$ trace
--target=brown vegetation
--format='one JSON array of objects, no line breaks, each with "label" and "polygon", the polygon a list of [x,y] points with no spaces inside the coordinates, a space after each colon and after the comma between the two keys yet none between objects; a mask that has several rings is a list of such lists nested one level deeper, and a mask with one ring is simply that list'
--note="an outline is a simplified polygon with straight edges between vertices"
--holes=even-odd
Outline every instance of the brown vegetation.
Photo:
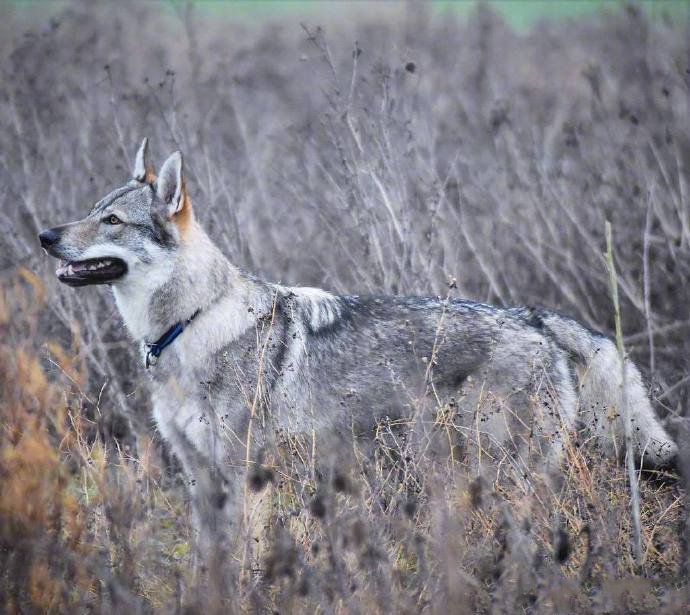
[{"label": "brown vegetation", "polygon": [[[479,8],[467,23],[433,17],[412,5],[386,25],[365,18],[326,27],[273,22],[256,29],[214,24],[193,12],[160,16],[154,4],[113,6],[76,3],[48,24],[37,24],[24,36],[2,42],[0,258],[0,609],[8,612],[89,612],[273,610],[280,612],[684,612],[688,600],[685,496],[675,474],[646,473],[640,478],[643,560],[640,568],[632,560],[627,472],[614,460],[604,460],[574,433],[559,486],[535,476],[511,488],[471,475],[458,459],[434,458],[406,444],[404,425],[380,425],[373,459],[349,441],[350,466],[321,476],[312,465],[312,443],[288,437],[247,480],[251,497],[233,552],[208,592],[191,579],[187,502],[180,470],[150,424],[144,379],[107,291],[59,288],[34,236],[43,227],[76,218],[108,189],[123,182],[140,137],[148,135],[159,160],[173,148],[185,151],[195,212],[236,263],[268,278],[353,292],[447,294],[449,276],[457,276],[452,293],[502,304],[536,303],[555,307],[609,333],[614,323],[604,257],[604,219],[612,220],[626,347],[644,371],[661,416],[682,420],[688,399],[690,235],[690,51],[687,24],[646,18],[635,7],[565,24],[542,24],[526,35],[513,32],[489,11]],[[447,409],[438,410],[436,430],[451,430]]]}]

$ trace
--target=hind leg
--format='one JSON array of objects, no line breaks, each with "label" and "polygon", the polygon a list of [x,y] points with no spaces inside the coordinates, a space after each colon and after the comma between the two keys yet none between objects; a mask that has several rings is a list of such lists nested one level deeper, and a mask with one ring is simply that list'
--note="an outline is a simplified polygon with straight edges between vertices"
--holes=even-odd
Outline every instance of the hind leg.
[{"label": "hind leg", "polygon": [[575,424],[576,410],[576,395],[573,380],[565,357],[558,354],[552,356],[551,361],[535,365],[527,381],[521,387],[513,386],[510,392],[500,389],[492,395],[492,403],[483,412],[482,422],[485,426],[485,432],[492,436],[494,450],[503,456],[504,465],[508,460],[513,473],[522,481],[529,481],[536,475],[549,477],[556,476],[564,456],[570,433]]},{"label": "hind leg", "polygon": [[677,446],[662,426],[651,405],[639,371],[631,361],[625,361],[625,396],[623,396],[623,375],[618,352],[611,340],[605,340],[585,365],[579,368],[580,417],[587,430],[606,454],[621,457],[625,452],[626,420],[630,421],[633,450],[637,458],[652,467],[662,467],[672,464],[677,454]]},{"label": "hind leg", "polygon": [[626,374],[628,397],[627,401],[630,413],[633,443],[636,455],[647,465],[655,468],[666,467],[673,464],[678,451],[677,445],[666,432],[653,409],[638,370],[630,361],[626,361]]},{"label": "hind leg", "polygon": [[576,424],[577,410],[577,395],[573,378],[568,365],[567,359],[563,356],[559,356],[555,361],[552,369],[547,373],[540,386],[538,392],[539,404],[542,415],[542,420],[548,441],[546,447],[546,457],[544,461],[545,468],[556,469],[563,460],[570,435]]}]

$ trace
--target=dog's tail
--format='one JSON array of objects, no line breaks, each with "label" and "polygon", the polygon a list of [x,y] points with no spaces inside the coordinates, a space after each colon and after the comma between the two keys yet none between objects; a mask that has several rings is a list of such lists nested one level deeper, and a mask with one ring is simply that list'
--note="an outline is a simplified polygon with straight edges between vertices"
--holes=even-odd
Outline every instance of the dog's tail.
[{"label": "dog's tail", "polygon": [[[608,454],[621,454],[625,447],[625,414],[623,410],[623,372],[617,347],[612,340],[570,318],[538,308],[527,308],[523,314],[534,326],[541,326],[557,345],[568,353],[577,370],[579,378],[579,417],[587,431]],[[648,465],[659,467],[671,465],[677,452],[677,446],[666,432],[653,410],[639,371],[631,361],[625,359],[625,372],[626,400],[632,428],[633,445],[636,455]]]}]

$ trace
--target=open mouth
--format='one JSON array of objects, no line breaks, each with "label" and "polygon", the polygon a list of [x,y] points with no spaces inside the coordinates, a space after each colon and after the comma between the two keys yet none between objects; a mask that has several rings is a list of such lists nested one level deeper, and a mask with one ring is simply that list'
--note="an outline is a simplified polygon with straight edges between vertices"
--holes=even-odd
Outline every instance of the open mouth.
[{"label": "open mouth", "polygon": [[104,284],[112,282],[123,276],[127,271],[127,264],[122,260],[115,257],[104,257],[68,262],[62,261],[56,270],[56,274],[59,280],[64,283],[71,286],[80,286],[94,284]]}]

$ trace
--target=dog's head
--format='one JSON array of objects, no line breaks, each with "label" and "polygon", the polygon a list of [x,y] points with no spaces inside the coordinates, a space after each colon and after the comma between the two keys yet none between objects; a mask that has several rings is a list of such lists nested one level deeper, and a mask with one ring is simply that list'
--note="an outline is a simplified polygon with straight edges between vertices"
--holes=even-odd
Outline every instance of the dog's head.
[{"label": "dog's head", "polygon": [[55,273],[60,281],[71,286],[80,286],[94,284],[112,284],[149,274],[153,267],[160,266],[162,260],[168,260],[183,241],[194,217],[184,184],[182,156],[177,151],[167,159],[156,178],[149,160],[148,140],[144,139],[136,156],[132,180],[98,201],[87,216],[81,220],[44,230],[39,235],[41,246],[51,255],[62,260]]}]

